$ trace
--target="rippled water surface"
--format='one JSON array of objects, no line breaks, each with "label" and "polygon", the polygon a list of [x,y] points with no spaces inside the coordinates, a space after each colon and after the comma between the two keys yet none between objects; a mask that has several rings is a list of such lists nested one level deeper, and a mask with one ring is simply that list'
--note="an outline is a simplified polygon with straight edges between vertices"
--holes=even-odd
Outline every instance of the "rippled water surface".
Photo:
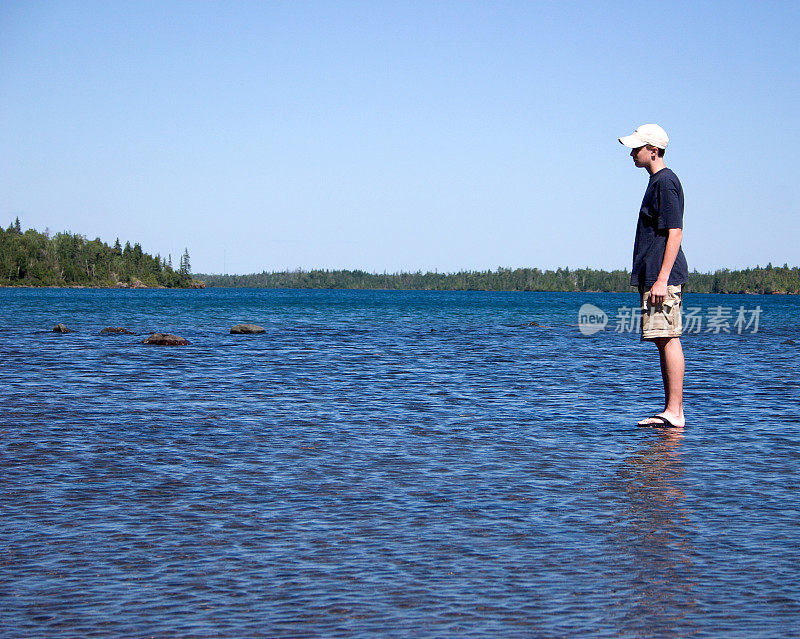
[{"label": "rippled water surface", "polygon": [[[657,353],[634,334],[609,330],[585,338],[575,325],[579,306],[590,301],[614,317],[618,307],[635,303],[635,295],[253,290],[146,291],[0,289],[0,635],[6,637],[173,636],[188,637],[329,636],[466,637],[470,636],[753,637],[799,636],[800,610],[798,479],[800,475],[800,300],[794,296],[687,296],[687,305],[761,308],[759,332],[686,335],[686,429],[682,432],[635,428],[636,420],[663,407]],[[148,332],[174,332],[192,341],[189,347],[156,347],[139,344]],[[265,335],[233,336],[228,330],[240,321],[264,325]],[[124,326],[138,335],[98,335],[105,326]],[[63,335],[50,332],[59,321],[78,331]]]}]

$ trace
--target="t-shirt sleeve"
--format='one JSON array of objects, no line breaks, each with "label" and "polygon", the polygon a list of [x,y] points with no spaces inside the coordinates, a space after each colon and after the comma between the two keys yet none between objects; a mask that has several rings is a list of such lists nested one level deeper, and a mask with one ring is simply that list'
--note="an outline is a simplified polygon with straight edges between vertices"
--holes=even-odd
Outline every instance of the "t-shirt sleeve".
[{"label": "t-shirt sleeve", "polygon": [[662,185],[659,190],[659,213],[658,226],[659,230],[677,228],[683,229],[683,209],[677,186],[676,185],[667,183]]}]

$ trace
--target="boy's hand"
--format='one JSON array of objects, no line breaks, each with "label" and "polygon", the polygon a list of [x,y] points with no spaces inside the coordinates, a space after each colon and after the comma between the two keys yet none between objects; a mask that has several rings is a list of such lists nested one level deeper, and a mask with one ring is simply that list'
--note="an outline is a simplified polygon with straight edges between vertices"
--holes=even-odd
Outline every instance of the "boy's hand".
[{"label": "boy's hand", "polygon": [[667,294],[667,283],[659,280],[657,280],[651,288],[649,298],[649,303],[654,306],[661,306]]}]

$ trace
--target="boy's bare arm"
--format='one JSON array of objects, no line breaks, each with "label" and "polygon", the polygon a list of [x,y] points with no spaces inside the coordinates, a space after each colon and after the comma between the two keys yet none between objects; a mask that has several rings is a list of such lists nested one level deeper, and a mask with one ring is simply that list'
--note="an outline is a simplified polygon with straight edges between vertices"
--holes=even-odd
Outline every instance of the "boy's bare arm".
[{"label": "boy's bare arm", "polygon": [[661,268],[657,280],[650,290],[650,304],[662,304],[667,294],[667,287],[669,276],[680,249],[682,238],[682,229],[678,228],[673,228],[668,230],[668,236]]}]

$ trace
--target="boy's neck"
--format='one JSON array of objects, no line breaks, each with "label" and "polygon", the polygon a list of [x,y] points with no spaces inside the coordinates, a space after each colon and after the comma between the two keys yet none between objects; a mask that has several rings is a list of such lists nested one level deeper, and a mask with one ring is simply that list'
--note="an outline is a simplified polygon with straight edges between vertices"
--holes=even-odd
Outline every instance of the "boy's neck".
[{"label": "boy's neck", "polygon": [[656,157],[652,162],[648,163],[645,167],[651,177],[661,170],[667,167],[666,166],[663,157]]}]

